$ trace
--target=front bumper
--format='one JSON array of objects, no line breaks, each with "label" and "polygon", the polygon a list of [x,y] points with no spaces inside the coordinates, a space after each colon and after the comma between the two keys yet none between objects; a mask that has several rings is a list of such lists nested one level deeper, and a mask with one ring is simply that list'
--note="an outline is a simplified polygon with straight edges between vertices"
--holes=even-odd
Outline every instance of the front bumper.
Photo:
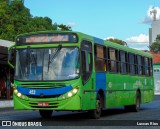
[{"label": "front bumper", "polygon": [[[77,94],[69,98],[62,100],[64,99],[54,98],[28,98],[27,100],[17,97],[14,93],[13,97],[14,107],[14,109],[19,110],[81,110],[81,100],[79,95]],[[47,102],[48,104],[48,106],[40,106],[37,104],[42,102]]]}]

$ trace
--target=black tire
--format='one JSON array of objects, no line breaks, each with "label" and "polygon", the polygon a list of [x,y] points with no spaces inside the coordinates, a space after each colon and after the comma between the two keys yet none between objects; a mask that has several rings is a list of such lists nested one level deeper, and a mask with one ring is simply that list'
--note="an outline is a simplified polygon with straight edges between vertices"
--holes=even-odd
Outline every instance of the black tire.
[{"label": "black tire", "polygon": [[136,102],[134,106],[133,104],[133,108],[132,106],[134,112],[139,112],[140,108],[141,100],[140,92],[138,91],[137,90],[136,97]]},{"label": "black tire", "polygon": [[131,105],[125,106],[125,110],[128,111],[139,112],[140,108],[141,100],[141,96],[139,91],[137,91],[136,96],[136,101],[134,105]]},{"label": "black tire", "polygon": [[52,115],[53,110],[39,110],[39,112],[42,118],[50,118]]},{"label": "black tire", "polygon": [[101,115],[102,111],[103,103],[103,99],[100,94],[97,95],[96,104],[96,109],[92,110],[89,111],[89,113],[91,117],[91,118],[95,119],[99,119]]},{"label": "black tire", "polygon": [[132,111],[132,105],[128,105],[124,107],[126,109],[124,110],[128,112]]}]

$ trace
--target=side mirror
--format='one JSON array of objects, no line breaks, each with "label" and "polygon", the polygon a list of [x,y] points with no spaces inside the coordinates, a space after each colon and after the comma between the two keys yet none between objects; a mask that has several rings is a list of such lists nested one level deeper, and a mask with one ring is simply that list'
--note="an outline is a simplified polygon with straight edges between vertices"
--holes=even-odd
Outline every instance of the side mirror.
[{"label": "side mirror", "polygon": [[11,46],[8,50],[8,63],[10,66],[10,67],[14,69],[15,63],[15,46]]}]

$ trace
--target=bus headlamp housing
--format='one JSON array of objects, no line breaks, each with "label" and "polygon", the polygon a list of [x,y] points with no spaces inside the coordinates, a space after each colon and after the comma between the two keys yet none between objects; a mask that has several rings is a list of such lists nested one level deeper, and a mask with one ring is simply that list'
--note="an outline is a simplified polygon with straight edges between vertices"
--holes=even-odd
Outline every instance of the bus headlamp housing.
[{"label": "bus headlamp housing", "polygon": [[13,87],[13,93],[16,94],[18,93],[18,89],[17,91],[16,87]]},{"label": "bus headlamp housing", "polygon": [[62,99],[66,99],[71,97],[77,94],[79,87],[77,85],[75,88],[61,96]]},{"label": "bus headlamp housing", "polygon": [[26,100],[28,100],[28,97],[25,95],[24,95],[17,90],[15,86],[13,89],[14,89],[13,93],[19,98]]},{"label": "bus headlamp housing", "polygon": [[19,91],[17,94],[18,97],[21,97],[22,95]]}]

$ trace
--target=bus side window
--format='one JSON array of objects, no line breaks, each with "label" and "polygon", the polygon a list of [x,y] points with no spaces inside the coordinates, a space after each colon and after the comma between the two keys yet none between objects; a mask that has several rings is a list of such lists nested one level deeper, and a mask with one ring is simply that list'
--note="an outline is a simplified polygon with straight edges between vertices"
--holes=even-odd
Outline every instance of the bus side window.
[{"label": "bus side window", "polygon": [[108,61],[108,65],[110,72],[115,72],[113,73],[119,72],[119,66],[118,68],[119,62],[119,57],[118,50],[117,50],[113,48],[109,48],[109,56],[107,57],[109,57]]},{"label": "bus side window", "polygon": [[145,57],[144,58],[144,65],[145,69],[144,67],[145,71],[145,75],[148,76],[149,76],[149,58]]},{"label": "bus side window", "polygon": [[138,55],[137,57],[138,69],[138,75],[143,75],[143,70],[142,61],[142,57]]},{"label": "bus side window", "polygon": [[129,63],[129,72],[131,75],[135,75],[136,73],[135,59],[135,55],[131,53],[130,52],[128,57]]},{"label": "bus side window", "polygon": [[107,66],[106,65],[107,61],[106,54],[106,48],[104,46],[96,45],[95,46],[95,70],[99,72],[103,72],[107,71]]},{"label": "bus side window", "polygon": [[126,74],[127,72],[127,53],[123,51],[120,51],[120,70],[122,74]]},{"label": "bus side window", "polygon": [[89,67],[90,63],[90,54],[86,51],[82,51],[82,55],[83,61],[85,63],[81,64],[84,66],[82,67],[84,72],[89,72],[90,70],[89,69],[90,65]]},{"label": "bus side window", "polygon": [[83,73],[86,72],[86,58],[85,51],[82,51],[81,53],[82,65],[82,71]]},{"label": "bus side window", "polygon": [[138,66],[137,55],[134,55],[134,60],[135,60],[134,64],[135,70],[135,74],[138,74]]},{"label": "bus side window", "polygon": [[150,57],[149,62],[149,73],[151,77],[153,74],[153,70],[152,66],[153,68],[152,63],[152,59]]},{"label": "bus side window", "polygon": [[92,58],[92,46],[91,42],[87,41],[83,40],[85,41],[82,41],[81,52],[81,59],[82,63],[81,61],[82,69],[82,75],[83,83],[85,84],[87,82],[91,75],[92,71],[93,64],[92,66],[93,63]]}]

